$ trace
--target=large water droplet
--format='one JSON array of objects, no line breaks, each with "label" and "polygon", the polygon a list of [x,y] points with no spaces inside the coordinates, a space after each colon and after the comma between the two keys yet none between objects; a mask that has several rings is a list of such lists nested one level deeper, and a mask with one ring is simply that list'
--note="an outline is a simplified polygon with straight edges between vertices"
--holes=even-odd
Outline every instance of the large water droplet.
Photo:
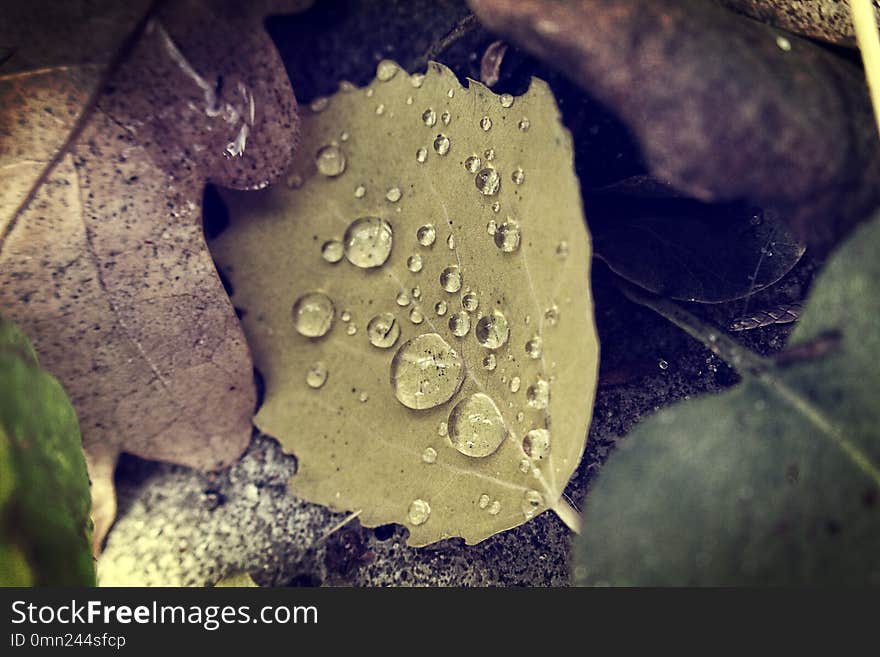
[{"label": "large water droplet", "polygon": [[539,378],[535,383],[528,387],[526,393],[527,402],[530,407],[538,409],[544,409],[549,405],[550,386],[549,382]]},{"label": "large water droplet", "polygon": [[490,349],[498,349],[506,343],[509,337],[509,324],[504,314],[497,310],[481,318],[477,323],[475,329],[475,334],[479,343],[483,346]]},{"label": "large water droplet", "polygon": [[493,168],[484,168],[477,173],[474,180],[476,188],[484,195],[494,195],[498,193],[501,185],[501,177],[497,170]]},{"label": "large water droplet", "polygon": [[369,322],[367,326],[367,333],[370,343],[374,346],[380,348],[390,348],[395,344],[400,334],[400,327],[395,317],[390,313],[382,313],[373,317]]},{"label": "large water droplet", "polygon": [[518,224],[513,220],[509,218],[498,227],[494,235],[494,241],[496,245],[502,252],[509,253],[517,251],[521,242],[521,233]]},{"label": "large water droplet", "polygon": [[316,389],[321,388],[327,380],[328,374],[328,370],[325,364],[319,361],[312,364],[308,369],[306,373],[306,382],[309,387]]},{"label": "large water droplet", "polygon": [[454,293],[459,291],[462,286],[462,277],[458,266],[452,265],[443,270],[440,275],[440,285],[447,293]]},{"label": "large water droplet", "polygon": [[322,245],[321,254],[324,260],[329,263],[337,263],[343,258],[344,252],[343,246],[341,242],[337,240],[331,240],[326,242]]},{"label": "large water droplet", "polygon": [[479,156],[472,155],[467,158],[464,162],[464,166],[467,171],[473,174],[477,173],[479,171],[481,164],[481,160]]},{"label": "large water droplet", "polygon": [[525,454],[534,460],[539,460],[544,458],[550,451],[550,433],[547,429],[541,428],[529,431],[524,437],[522,443],[522,447]]},{"label": "large water droplet", "polygon": [[451,412],[449,418],[449,437],[455,449],[466,456],[477,457],[485,457],[495,452],[507,437],[508,431],[500,412],[492,399],[483,393],[476,393],[458,402]]},{"label": "large water droplet", "polygon": [[433,127],[436,123],[437,119],[436,112],[432,109],[428,107],[423,113],[421,118],[424,124],[429,127]]},{"label": "large water droplet", "polygon": [[530,490],[524,494],[521,508],[524,515],[527,520],[535,516],[545,505],[544,499],[542,494],[534,490]]},{"label": "large water droplet", "polygon": [[344,172],[346,165],[346,157],[344,151],[338,146],[334,144],[330,144],[320,148],[316,155],[316,166],[319,172],[324,175],[330,177],[335,177],[340,175]]},{"label": "large water droplet", "polygon": [[407,260],[407,266],[408,270],[414,273],[420,272],[423,266],[423,262],[421,256],[417,254],[412,254]]},{"label": "large water droplet", "polygon": [[393,237],[392,225],[380,217],[363,217],[352,222],[347,229],[343,238],[345,256],[353,265],[364,268],[379,267],[385,263],[391,253]]},{"label": "large water droplet", "polygon": [[397,73],[399,69],[398,65],[394,62],[390,60],[383,60],[378,63],[376,73],[377,79],[383,82],[386,82],[392,79]]},{"label": "large water droplet", "polygon": [[463,337],[467,335],[470,329],[470,317],[466,312],[462,311],[452,314],[448,321],[449,328],[456,337]]},{"label": "large water droplet", "polygon": [[320,337],[326,334],[332,326],[335,310],[334,304],[328,296],[319,292],[310,292],[298,297],[293,306],[293,317],[295,328],[301,335],[311,338]]},{"label": "large water droplet", "polygon": [[433,245],[436,239],[436,230],[432,224],[425,224],[418,229],[416,237],[419,244],[425,247],[429,247]]},{"label": "large water droplet", "polygon": [[391,382],[397,399],[406,407],[418,410],[432,408],[448,401],[458,390],[464,377],[464,368],[462,360],[454,349],[437,333],[427,333],[408,340],[398,350],[391,363]]},{"label": "large water droplet", "polygon": [[438,134],[433,143],[433,147],[435,151],[441,156],[445,155],[450,151],[451,143],[448,137],[442,134]]},{"label": "large water droplet", "polygon": [[414,525],[420,525],[425,523],[429,518],[431,511],[429,503],[422,499],[416,499],[410,505],[408,513],[408,520]]}]

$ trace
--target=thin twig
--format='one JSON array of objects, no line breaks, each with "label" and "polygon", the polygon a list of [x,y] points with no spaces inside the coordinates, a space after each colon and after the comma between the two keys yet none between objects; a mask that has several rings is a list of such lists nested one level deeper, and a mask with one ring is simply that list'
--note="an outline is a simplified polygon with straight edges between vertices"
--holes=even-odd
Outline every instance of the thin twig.
[{"label": "thin twig", "polygon": [[479,24],[475,15],[470,14],[455,24],[452,30],[439,40],[433,43],[425,53],[414,63],[413,70],[419,70],[427,65],[428,62],[437,58],[441,53],[475,29]]},{"label": "thin twig", "polygon": [[872,0],[850,0],[850,6],[857,42],[861,53],[878,129],[880,133],[880,37]]},{"label": "thin twig", "polygon": [[332,535],[337,532],[357,518],[362,513],[362,509],[351,513],[329,529],[318,539],[317,543],[321,543],[328,539]]}]

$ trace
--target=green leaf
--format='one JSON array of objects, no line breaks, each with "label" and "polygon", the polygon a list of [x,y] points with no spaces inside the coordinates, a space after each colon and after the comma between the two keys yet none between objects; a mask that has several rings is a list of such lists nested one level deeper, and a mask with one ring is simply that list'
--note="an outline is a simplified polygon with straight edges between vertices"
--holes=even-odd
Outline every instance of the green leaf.
[{"label": "green leaf", "polygon": [[0,586],[53,585],[94,585],[95,575],[90,545],[89,485],[76,416],[65,393],[55,378],[39,368],[29,341],[10,323],[0,318]]},{"label": "green leaf", "polygon": [[[457,535],[473,543],[520,524],[549,507],[565,514],[560,497],[582,454],[596,381],[597,347],[589,286],[590,250],[572,158],[571,142],[547,84],[535,80],[524,97],[498,96],[473,80],[465,89],[447,68],[432,63],[426,76],[410,76],[390,62],[382,62],[375,81],[364,90],[348,86],[303,119],[303,141],[285,187],[250,195],[227,193],[232,225],[211,248],[234,287],[233,301],[244,310],[243,325],[266,386],[266,397],[255,423],[299,458],[299,471],[290,484],[297,496],[341,510],[358,511],[366,527],[394,522],[407,524],[413,546]],[[485,330],[498,314],[505,316],[509,329]],[[549,453],[542,443],[551,431]]]},{"label": "green leaf", "polygon": [[877,322],[880,311],[880,218],[858,231],[839,249],[819,278],[792,339],[786,366],[777,366],[728,344],[724,335],[710,332],[708,341],[720,352],[729,352],[731,361],[744,372],[744,382],[725,394],[689,401],[663,410],[634,431],[608,461],[588,498],[584,514],[585,534],[576,542],[576,580],[581,584],[644,585],[880,585],[880,409],[878,405],[880,340]]}]

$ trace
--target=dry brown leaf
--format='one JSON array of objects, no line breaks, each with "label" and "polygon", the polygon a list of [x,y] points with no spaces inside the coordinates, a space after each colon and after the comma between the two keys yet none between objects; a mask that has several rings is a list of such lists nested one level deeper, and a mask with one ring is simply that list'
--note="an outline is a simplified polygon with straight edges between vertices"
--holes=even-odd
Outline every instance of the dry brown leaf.
[{"label": "dry brown leaf", "polygon": [[[0,70],[0,162],[6,183],[0,193],[0,310],[29,333],[44,365],[64,383],[79,415],[93,489],[96,546],[101,542],[115,514],[112,474],[120,451],[206,469],[225,466],[235,460],[249,442],[254,396],[249,351],[205,245],[201,224],[201,200],[206,180],[242,189],[263,187],[279,175],[292,155],[296,133],[296,103],[282,64],[255,13],[228,18],[217,1],[164,3],[150,18],[128,58],[115,70],[78,136],[22,213],[17,210],[27,191],[66,138],[89,94],[65,60],[18,63],[16,48]],[[113,21],[97,30],[115,29]]]}]

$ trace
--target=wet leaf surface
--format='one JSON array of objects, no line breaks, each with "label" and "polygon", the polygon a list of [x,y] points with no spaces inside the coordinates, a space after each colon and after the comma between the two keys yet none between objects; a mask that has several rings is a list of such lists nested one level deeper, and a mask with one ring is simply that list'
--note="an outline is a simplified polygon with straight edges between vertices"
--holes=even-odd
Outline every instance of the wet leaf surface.
[{"label": "wet leaf surface", "polygon": [[409,527],[412,546],[460,535],[473,544],[559,504],[561,495],[582,454],[596,377],[597,349],[588,283],[589,249],[568,132],[561,126],[550,90],[538,80],[524,97],[498,96],[476,82],[464,89],[447,68],[432,64],[426,76],[410,76],[386,60],[369,88],[341,91],[303,118],[303,145],[288,174],[288,185],[250,196],[227,192],[232,226],[211,246],[219,265],[231,281],[255,361],[266,382],[266,397],[255,423],[297,456],[300,470],[290,483],[296,495],[338,510],[361,510],[359,520],[368,527],[398,522]]},{"label": "wet leaf surface", "polygon": [[580,583],[623,585],[871,585],[880,581],[880,452],[877,427],[880,420],[876,399],[880,381],[876,366],[880,345],[877,329],[880,268],[874,255],[880,247],[880,220],[874,218],[839,249],[819,277],[794,333],[787,352],[803,354],[757,376],[749,376],[731,391],[666,408],[634,430],[612,455],[587,499],[584,520],[587,531],[577,540],[575,577]]},{"label": "wet leaf surface", "polygon": [[95,572],[91,554],[89,512],[89,485],[76,416],[69,400],[57,380],[39,367],[34,352],[25,336],[8,321],[0,319],[0,586],[85,586],[94,584]]}]

